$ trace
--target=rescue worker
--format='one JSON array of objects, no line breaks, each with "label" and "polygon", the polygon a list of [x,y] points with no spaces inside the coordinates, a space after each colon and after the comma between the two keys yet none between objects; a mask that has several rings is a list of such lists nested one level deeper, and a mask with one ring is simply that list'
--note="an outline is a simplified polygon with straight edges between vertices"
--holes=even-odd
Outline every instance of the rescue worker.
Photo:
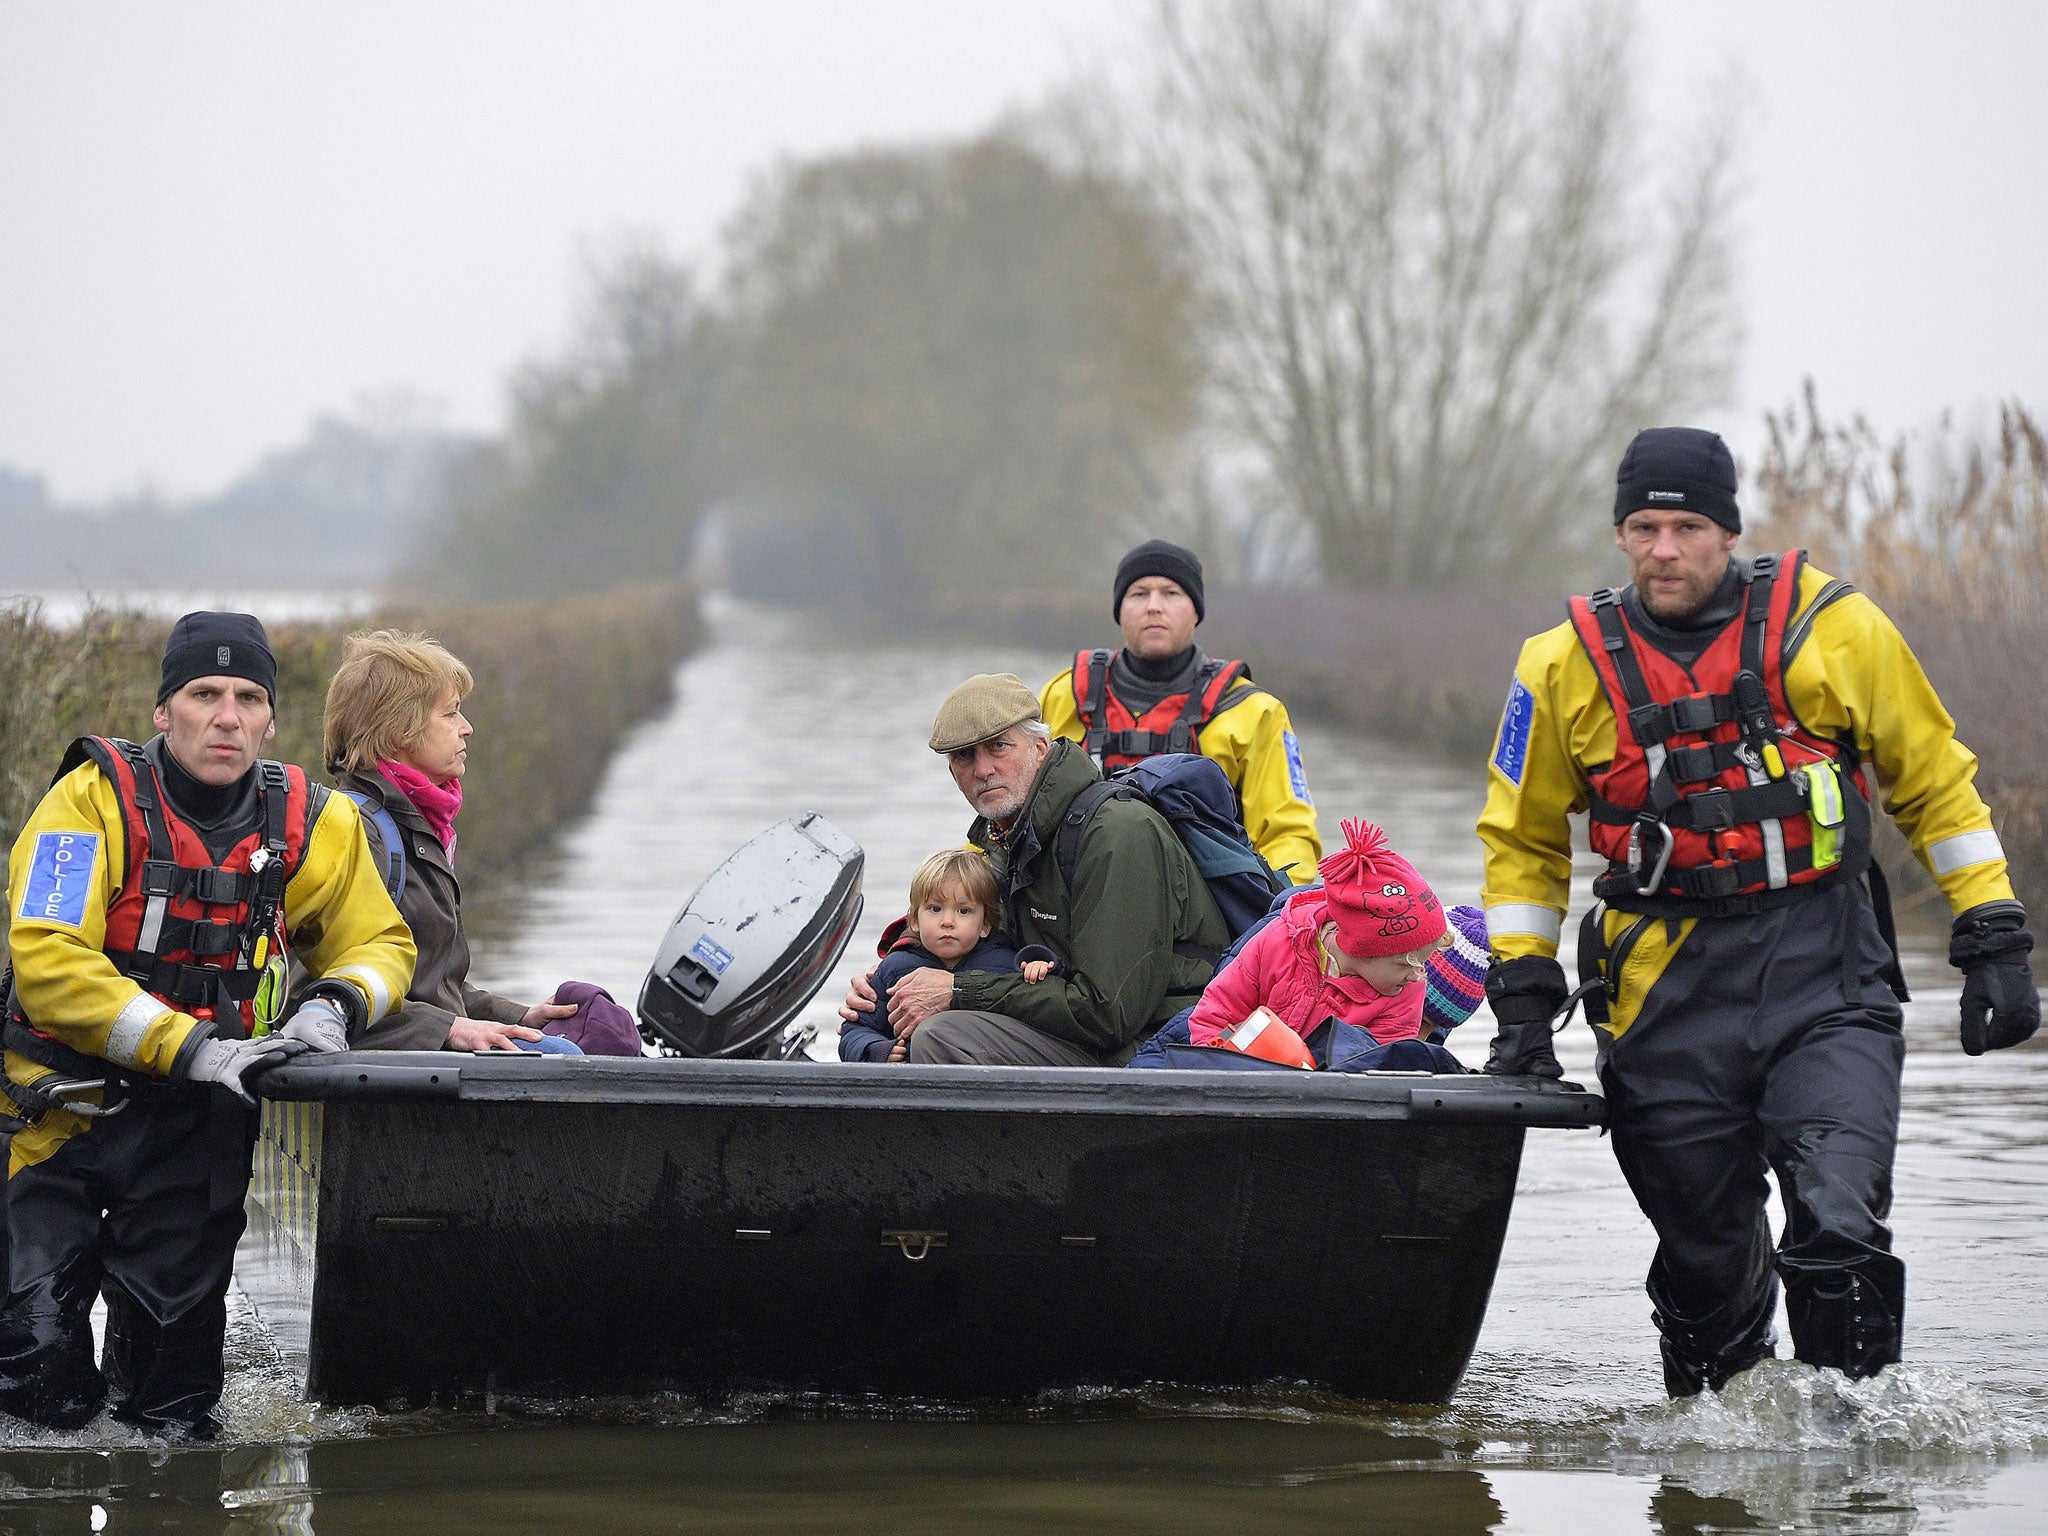
[{"label": "rescue worker", "polygon": [[[1669,1393],[1691,1396],[1772,1355],[1778,1280],[1783,1279],[1796,1358],[1862,1378],[1900,1359],[1905,1274],[1886,1227],[1899,1113],[1903,996],[1880,871],[1870,862],[1870,778],[1955,914],[1950,961],[1963,972],[1962,1043],[1969,1053],[2018,1044],[2036,1032],[2040,1008],[2026,956],[2032,944],[1988,810],[1974,787],[1975,761],[1901,634],[1870,599],[1808,565],[1801,551],[1742,559],[1734,461],[1719,436],[1691,428],[1658,428],[1639,433],[1620,462],[1613,518],[1632,584],[1571,601],[1570,620],[1524,644],[1494,749],[1481,832],[1492,961],[1486,990],[1499,1024],[1488,1071],[1558,1077],[1550,1030],[1568,995],[1557,956],[1572,864],[1569,814],[1589,811],[1589,842],[1609,861],[1580,932],[1580,978],[1603,983],[1590,999],[1616,1159],[1660,1241],[1647,1281]],[[1766,1207],[1766,1168],[1775,1171],[1787,1218],[1774,1256]]]},{"label": "rescue worker", "polygon": [[1243,824],[1253,845],[1275,870],[1298,884],[1315,880],[1321,847],[1299,745],[1283,702],[1253,682],[1243,661],[1211,659],[1193,642],[1205,612],[1202,566],[1191,550],[1153,539],[1127,552],[1116,570],[1112,612],[1124,635],[1121,649],[1079,650],[1071,668],[1049,680],[1039,694],[1040,711],[1054,737],[1079,741],[1105,774],[1160,752],[1199,752],[1219,763],[1237,795]]},{"label": "rescue worker", "polygon": [[[1101,777],[1076,743],[1050,740],[1032,691],[1017,676],[1002,674],[971,677],[950,694],[936,717],[930,743],[977,814],[967,841],[989,855],[1002,899],[1002,928],[1020,946],[1043,945],[1061,964],[1035,983],[1017,970],[1004,974],[933,968],[910,971],[891,987],[887,1015],[911,1062],[1016,1066],[1121,1066],[1162,1023],[1197,1000],[1231,938],[1222,912],[1173,828],[1149,803],[1111,798],[1095,808],[1078,835],[1071,882],[1061,868],[1056,835],[1077,798]],[[868,978],[855,978],[843,1016],[877,1006]]]},{"label": "rescue worker", "polygon": [[[250,1173],[256,1118],[249,1078],[302,1051],[338,1051],[407,993],[415,949],[370,857],[354,804],[310,783],[301,769],[259,760],[259,746],[273,735],[276,664],[260,622],[243,614],[191,613],[176,622],[163,658],[154,722],[162,734],[143,746],[103,737],[78,740],[14,846],[8,882],[13,983],[7,997],[3,1091],[24,1125],[13,1135],[6,1190],[10,1290],[0,1314],[0,1409],[53,1428],[77,1428],[109,1405],[116,1419],[146,1431],[210,1438],[223,1381],[225,1301]],[[283,995],[287,943],[315,978],[298,1010],[268,1034],[266,1014]],[[104,1367],[95,1364],[89,1311],[99,1295],[107,1301]]]}]

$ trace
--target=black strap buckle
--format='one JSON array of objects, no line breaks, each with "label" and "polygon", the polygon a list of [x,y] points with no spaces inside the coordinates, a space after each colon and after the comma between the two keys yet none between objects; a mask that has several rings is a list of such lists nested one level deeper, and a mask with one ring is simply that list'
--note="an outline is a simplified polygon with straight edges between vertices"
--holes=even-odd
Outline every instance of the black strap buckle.
[{"label": "black strap buckle", "polygon": [[1720,900],[1733,897],[1742,885],[1742,873],[1737,863],[1729,862],[1699,866],[1687,872],[1686,883],[1690,894],[1701,899]]},{"label": "black strap buckle", "polygon": [[141,890],[144,897],[169,897],[176,893],[181,867],[176,862],[160,860],[146,860],[143,866],[141,877]]},{"label": "black strap buckle", "polygon": [[1684,803],[1694,832],[1708,832],[1731,829],[1735,824],[1734,809],[1730,793],[1725,790],[1711,790],[1685,797]]},{"label": "black strap buckle", "polygon": [[1672,734],[1707,732],[1725,716],[1718,715],[1715,705],[1715,696],[1703,693],[1683,696],[1672,701],[1668,708]]},{"label": "black strap buckle", "polygon": [[1667,772],[1674,781],[1680,783],[1702,783],[1714,779],[1719,771],[1716,760],[1718,755],[1712,743],[1671,749],[1667,753]]},{"label": "black strap buckle", "polygon": [[216,956],[233,953],[239,946],[239,925],[222,922],[194,922],[192,926],[188,946],[192,954],[199,956]]},{"label": "black strap buckle", "polygon": [[192,895],[201,903],[212,905],[236,904],[244,899],[244,879],[239,873],[218,867],[191,870],[190,874]]}]

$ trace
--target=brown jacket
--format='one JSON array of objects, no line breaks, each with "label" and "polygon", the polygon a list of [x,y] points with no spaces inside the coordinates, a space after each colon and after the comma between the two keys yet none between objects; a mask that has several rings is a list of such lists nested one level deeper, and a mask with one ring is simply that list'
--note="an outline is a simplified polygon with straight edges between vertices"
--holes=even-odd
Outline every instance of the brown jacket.
[{"label": "brown jacket", "polygon": [[[339,788],[365,794],[388,809],[405,839],[406,882],[397,906],[412,932],[419,956],[406,1002],[369,1027],[354,1044],[355,1049],[431,1050],[445,1047],[453,1019],[459,1016],[500,1023],[519,1023],[527,1006],[469,985],[469,950],[460,915],[460,888],[445,850],[405,794],[381,774],[373,771],[340,775]],[[362,821],[377,870],[387,867],[383,839],[366,810]]]}]

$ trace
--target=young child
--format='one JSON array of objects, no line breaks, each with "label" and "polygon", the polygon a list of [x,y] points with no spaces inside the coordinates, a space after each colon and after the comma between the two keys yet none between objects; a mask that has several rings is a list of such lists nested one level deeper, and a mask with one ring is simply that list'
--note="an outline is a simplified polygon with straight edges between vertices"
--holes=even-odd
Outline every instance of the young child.
[{"label": "young child", "polygon": [[887,1017],[893,984],[912,970],[930,967],[1005,972],[1019,970],[1018,951],[993,932],[1000,898],[993,873],[985,857],[976,850],[961,848],[938,853],[925,861],[911,881],[911,925],[917,940],[892,950],[869,978],[877,996],[876,1008],[841,1026],[839,1052],[841,1061],[903,1061],[908,1043],[897,1038]]},{"label": "young child", "polygon": [[1347,845],[1320,861],[1323,888],[1300,891],[1207,987],[1189,1019],[1190,1038],[1195,1045],[1208,1045],[1263,1005],[1305,1039],[1328,1016],[1364,1028],[1380,1044],[1421,1036],[1428,991],[1424,975],[1430,958],[1448,942],[1444,908],[1413,866],[1393,851],[1379,827],[1348,819],[1342,823]]}]

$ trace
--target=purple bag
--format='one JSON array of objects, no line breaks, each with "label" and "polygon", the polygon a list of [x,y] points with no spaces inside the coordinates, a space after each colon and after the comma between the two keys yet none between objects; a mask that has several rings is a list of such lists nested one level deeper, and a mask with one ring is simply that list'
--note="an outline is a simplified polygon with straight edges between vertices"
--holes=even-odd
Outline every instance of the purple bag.
[{"label": "purple bag", "polygon": [[543,1034],[560,1036],[575,1043],[586,1055],[643,1056],[643,1042],[633,1016],[600,987],[591,983],[567,982],[558,987],[551,1002],[576,1006],[576,1014],[546,1023]]}]

